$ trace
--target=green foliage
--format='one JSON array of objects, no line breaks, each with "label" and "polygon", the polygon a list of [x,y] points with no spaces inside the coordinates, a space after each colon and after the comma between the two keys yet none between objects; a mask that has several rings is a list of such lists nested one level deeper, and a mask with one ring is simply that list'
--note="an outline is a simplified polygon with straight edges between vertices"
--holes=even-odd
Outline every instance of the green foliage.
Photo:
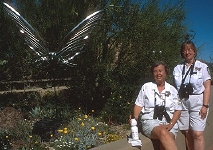
[{"label": "green foliage", "polygon": [[51,118],[55,118],[56,112],[53,106],[53,108],[48,108],[42,107],[44,108],[38,107],[33,108],[30,112],[30,114],[29,114],[31,118],[40,118],[38,119],[50,118],[53,119]]},{"label": "green foliage", "polygon": [[[32,108],[32,109],[29,113],[29,118],[34,118],[35,120],[35,118],[40,120],[41,119],[47,119],[45,118],[52,119],[59,119],[63,121],[63,122],[67,122],[71,119],[69,118],[72,117],[76,114],[72,112],[74,110],[69,107],[64,106],[62,110],[62,108],[56,108],[56,106],[49,104],[49,105],[41,107],[36,107]],[[57,109],[59,110],[56,110]]]},{"label": "green foliage", "polygon": [[[38,1],[37,0],[27,1],[17,0],[17,9],[29,22],[34,27],[39,31],[42,37],[48,41],[50,51],[55,51],[61,40],[73,27],[90,13],[97,9],[105,9],[105,14],[102,20],[92,34],[91,38],[84,48],[84,52],[76,58],[77,67],[65,69],[61,67],[56,68],[55,77],[59,78],[70,77],[69,88],[69,92],[59,95],[59,97],[54,97],[54,93],[49,94],[42,99],[37,106],[42,105],[49,111],[51,107],[53,113],[57,105],[59,112],[63,112],[65,106],[69,109],[75,109],[79,107],[86,112],[91,112],[91,110],[96,110],[94,115],[101,115],[104,120],[108,122],[125,123],[132,110],[133,104],[140,87],[143,83],[151,80],[150,67],[153,61],[160,59],[165,61],[171,70],[177,62],[181,60],[179,53],[180,44],[184,39],[187,29],[183,22],[185,18],[185,12],[183,8],[184,2],[181,0],[176,3],[166,3],[162,5],[162,1],[140,1],[136,4],[129,0],[116,0],[102,1],[98,0],[84,1],[58,1],[54,0]],[[5,60],[8,62],[1,65],[0,71],[3,73],[0,76],[0,80],[22,80],[26,78],[40,79],[43,78],[52,78],[54,74],[47,74],[49,68],[38,68],[30,66],[28,62],[32,59],[32,55],[23,43],[23,39],[21,39],[15,26],[12,22],[4,17],[1,9],[0,16],[3,21],[0,24],[1,33],[0,42],[1,56],[0,60]]]},{"label": "green foliage", "polygon": [[[29,149],[36,149],[43,150],[53,148],[57,150],[62,149],[84,150],[88,149],[107,143],[118,140],[121,138],[119,135],[113,134],[108,125],[101,122],[100,123],[98,118],[93,117],[93,111],[91,114],[87,115],[83,113],[82,114],[81,110],[73,112],[74,117],[70,117],[70,118],[67,122],[62,124],[58,130],[54,133],[50,134],[50,141],[43,142],[40,136],[33,134],[32,133],[33,128],[36,121],[38,121],[38,117],[33,118],[33,116],[31,116],[30,120],[25,119],[25,120],[19,122],[16,126],[16,128],[12,128],[8,130],[0,130],[0,138],[2,146],[9,148],[13,146],[13,148],[22,150]],[[40,111],[39,107],[38,109],[34,109],[35,114]]]},{"label": "green foliage", "polygon": [[0,130],[0,149],[4,150],[3,149],[9,150],[11,147],[9,140],[8,131],[6,130]]},{"label": "green foliage", "polygon": [[12,128],[9,130],[10,136],[10,138],[17,139],[29,142],[30,138],[30,137],[32,134],[32,127],[34,123],[34,121],[24,120],[22,121],[21,119],[19,123],[18,121],[17,128]]},{"label": "green foliage", "polygon": [[[173,5],[166,4],[166,5],[160,8],[160,1],[149,1],[139,4],[132,4],[127,1],[122,1],[123,3],[112,1],[114,2],[108,4],[114,4],[114,6],[109,8],[106,12],[106,20],[103,25],[104,33],[100,34],[98,39],[94,39],[94,53],[88,56],[93,59],[93,62],[86,63],[92,76],[88,77],[89,75],[85,77],[89,82],[96,81],[96,85],[100,85],[100,89],[109,89],[107,95],[97,91],[97,89],[91,87],[98,98],[97,92],[101,94],[97,100],[105,103],[102,113],[103,117],[109,121],[115,121],[118,123],[123,123],[127,120],[120,116],[124,116],[128,117],[132,108],[130,105],[126,105],[128,102],[133,103],[141,85],[145,82],[152,80],[150,69],[151,66],[154,61],[160,59],[165,61],[170,69],[171,71],[176,62],[180,60],[179,53],[180,41],[182,41],[187,28],[181,24],[185,17],[183,9],[183,4],[180,2]],[[83,71],[87,74],[85,67],[84,67]],[[122,96],[122,100],[118,97]],[[96,50],[98,46],[100,49]],[[91,77],[94,80],[90,80]]]},{"label": "green foliage", "polygon": [[[17,144],[24,145],[26,145],[25,148],[30,149],[33,147],[36,148],[36,146],[39,147],[41,146],[38,146],[38,142],[34,142],[37,141],[41,141],[40,137],[39,137],[35,135],[32,139],[32,130],[33,122],[26,120],[24,120],[17,123],[16,128],[12,128],[8,130],[5,130],[1,129],[0,131],[0,135],[1,149],[5,149],[9,150],[10,149]],[[22,149],[25,147],[20,147],[17,149],[21,148]]]},{"label": "green foliage", "polygon": [[98,132],[100,132],[100,130],[104,131],[104,128],[106,128],[104,124],[99,125],[95,119],[93,117],[85,115],[77,116],[70,121],[62,131],[58,130],[60,132],[58,133],[60,138],[54,142],[54,146],[53,147],[57,149],[67,149],[69,148],[78,150],[82,150],[91,148],[98,145],[103,144],[104,141],[99,141]]},{"label": "green foliage", "polygon": [[[109,98],[102,111],[101,110],[101,115],[103,119],[104,120],[108,122],[109,124],[118,123],[116,124],[124,123],[128,123],[127,120],[128,120],[128,116],[132,114],[134,101],[131,100],[133,93],[125,93],[126,91],[130,91],[132,90],[127,90],[124,88],[128,88],[127,86],[125,87],[121,87],[120,90],[114,91],[116,92],[111,92],[110,98]],[[122,116],[127,116],[125,117],[120,117]]]},{"label": "green foliage", "polygon": [[23,112],[27,112],[33,108],[34,107],[38,105],[40,105],[41,97],[39,93],[37,92],[30,92],[22,93],[12,92],[10,93],[6,93],[0,94],[0,99],[4,100],[2,101],[0,101],[0,105],[2,108],[7,107],[13,107],[22,111]]}]

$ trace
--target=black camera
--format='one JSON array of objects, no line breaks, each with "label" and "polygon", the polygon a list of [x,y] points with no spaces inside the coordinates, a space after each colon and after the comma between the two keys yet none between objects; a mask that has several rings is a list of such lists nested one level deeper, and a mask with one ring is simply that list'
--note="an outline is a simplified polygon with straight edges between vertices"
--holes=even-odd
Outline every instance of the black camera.
[{"label": "black camera", "polygon": [[161,119],[162,121],[163,113],[165,110],[165,106],[160,106],[156,105],[154,109],[154,112],[153,119],[157,119],[157,117],[160,121]]},{"label": "black camera", "polygon": [[166,109],[165,106],[162,106],[156,105],[154,109],[154,112],[153,119],[157,119],[162,120],[163,115],[165,117],[167,122],[169,123],[171,120],[171,119],[167,112],[166,113]]},{"label": "black camera", "polygon": [[189,95],[193,94],[193,88],[191,84],[190,83],[188,84],[181,84],[179,91],[179,95],[181,99],[184,98],[188,99],[189,97]]}]

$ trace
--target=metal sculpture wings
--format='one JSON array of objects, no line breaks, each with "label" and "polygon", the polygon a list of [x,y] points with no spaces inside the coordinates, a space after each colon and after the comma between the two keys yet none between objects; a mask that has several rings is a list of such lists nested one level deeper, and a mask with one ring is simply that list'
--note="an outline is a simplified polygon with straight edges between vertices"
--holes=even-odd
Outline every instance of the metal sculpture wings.
[{"label": "metal sculpture wings", "polygon": [[45,61],[49,63],[54,59],[55,60],[59,63],[65,64],[71,66],[75,65],[73,62],[74,57],[81,53],[84,46],[90,34],[96,25],[97,25],[103,14],[103,10],[99,10],[88,16],[73,28],[65,37],[63,41],[65,41],[63,47],[59,47],[57,51],[55,52],[49,51],[49,49],[48,48],[44,46],[46,42],[42,38],[36,30],[28,23],[26,19],[25,19],[12,7],[8,4],[7,3],[3,3],[4,5],[4,9],[8,16],[15,22],[18,27],[20,31],[24,36],[24,40],[31,50],[35,53],[37,57],[36,61],[40,62],[41,61]]}]

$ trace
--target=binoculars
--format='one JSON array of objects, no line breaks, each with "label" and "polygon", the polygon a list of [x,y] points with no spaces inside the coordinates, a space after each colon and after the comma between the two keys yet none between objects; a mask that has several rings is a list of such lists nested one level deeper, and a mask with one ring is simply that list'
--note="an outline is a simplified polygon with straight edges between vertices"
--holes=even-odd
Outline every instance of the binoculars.
[{"label": "binoculars", "polygon": [[163,116],[165,117],[167,122],[170,123],[171,119],[167,112],[166,111],[165,106],[163,106],[155,105],[153,119],[155,119],[162,120]]}]

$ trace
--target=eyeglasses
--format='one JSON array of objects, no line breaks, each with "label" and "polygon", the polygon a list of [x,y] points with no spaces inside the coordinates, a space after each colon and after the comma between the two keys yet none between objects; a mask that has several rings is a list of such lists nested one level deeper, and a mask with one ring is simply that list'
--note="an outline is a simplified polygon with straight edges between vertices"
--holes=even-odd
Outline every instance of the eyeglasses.
[{"label": "eyeglasses", "polygon": [[186,49],[182,51],[184,52],[182,53],[185,53],[190,52],[190,53],[195,51],[192,49]]}]

